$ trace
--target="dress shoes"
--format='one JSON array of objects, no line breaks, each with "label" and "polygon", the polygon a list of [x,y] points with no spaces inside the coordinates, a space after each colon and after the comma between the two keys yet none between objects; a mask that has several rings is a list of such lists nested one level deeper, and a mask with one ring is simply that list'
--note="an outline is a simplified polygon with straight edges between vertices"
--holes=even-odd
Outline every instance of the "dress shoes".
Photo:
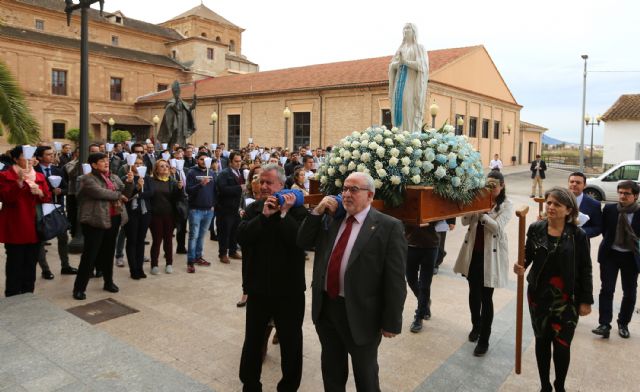
[{"label": "dress shoes", "polygon": [[61,269],[61,274],[64,275],[76,275],[78,271],[77,268],[75,268],[70,266],[66,266]]},{"label": "dress shoes", "polygon": [[479,357],[480,357],[484,356],[487,352],[489,347],[489,344],[484,342],[478,342],[474,350],[473,355]]},{"label": "dress shoes", "polygon": [[480,329],[475,327],[473,327],[468,336],[468,340],[471,342],[476,342],[479,338],[480,333]]},{"label": "dress shoes", "polygon": [[179,247],[176,251],[177,254],[187,254],[187,249],[183,247]]},{"label": "dress shoes", "polygon": [[240,260],[242,259],[242,256],[240,252],[236,252],[229,255],[230,260],[231,259]]},{"label": "dress shoes", "polygon": [[220,255],[219,261],[224,264],[229,264],[230,262],[229,257],[225,255],[221,256]]},{"label": "dress shoes", "polygon": [[104,290],[112,293],[116,293],[119,292],[119,288],[112,282],[110,283],[105,283],[103,287]]},{"label": "dress shoes", "polygon": [[54,274],[49,270],[45,270],[47,271],[42,271],[42,277],[47,280],[51,280],[54,279]]},{"label": "dress shoes", "polygon": [[429,320],[431,319],[431,315],[430,311],[428,311],[424,314],[423,319],[424,320]]},{"label": "dress shoes", "polygon": [[618,321],[618,332],[620,337],[623,338],[628,339],[630,336],[628,325],[619,323]]},{"label": "dress shoes", "polygon": [[609,338],[610,334],[611,326],[607,324],[600,324],[598,327],[592,330],[593,331],[591,332],[604,338]]},{"label": "dress shoes", "polygon": [[410,327],[410,331],[413,333],[417,333],[421,331],[423,327],[423,319],[420,317],[416,317],[412,323]]},{"label": "dress shoes", "polygon": [[99,270],[96,270],[93,276],[93,277],[98,278],[102,277],[103,276],[103,272]]},{"label": "dress shoes", "polygon": [[73,298],[77,300],[84,300],[86,299],[86,295],[85,292],[79,291],[74,291],[73,294]]}]

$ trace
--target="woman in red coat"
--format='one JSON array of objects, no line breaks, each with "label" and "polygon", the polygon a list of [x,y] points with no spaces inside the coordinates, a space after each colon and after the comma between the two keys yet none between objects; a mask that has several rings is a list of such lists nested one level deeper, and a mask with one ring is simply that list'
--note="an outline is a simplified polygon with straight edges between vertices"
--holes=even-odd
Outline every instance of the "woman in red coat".
[{"label": "woman in red coat", "polygon": [[39,247],[39,241],[36,231],[36,205],[50,201],[51,197],[44,175],[35,171],[29,161],[23,157],[23,146],[17,146],[9,152],[13,165],[4,171],[0,172],[0,201],[2,205],[0,212],[0,242],[5,244],[6,256],[6,273],[5,296],[16,295],[34,291],[34,287],[36,276],[36,264]]}]

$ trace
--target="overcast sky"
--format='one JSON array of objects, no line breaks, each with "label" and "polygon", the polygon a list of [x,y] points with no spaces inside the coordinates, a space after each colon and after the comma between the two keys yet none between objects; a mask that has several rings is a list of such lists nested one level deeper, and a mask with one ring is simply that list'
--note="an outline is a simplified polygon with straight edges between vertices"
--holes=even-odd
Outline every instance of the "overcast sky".
[{"label": "overcast sky", "polygon": [[[549,128],[547,135],[571,142],[579,142],[582,101],[582,72],[584,65],[581,55],[588,54],[587,99],[586,111],[590,114],[604,113],[622,93],[640,93],[640,54],[638,42],[640,35],[637,18],[640,13],[640,0],[611,0],[605,1],[583,0],[466,0],[422,1],[340,0],[309,1],[303,0],[204,0],[204,4],[225,18],[246,30],[243,35],[242,52],[263,71],[297,66],[390,55],[394,53],[401,41],[403,24],[411,21],[418,26],[419,40],[427,50],[478,45],[485,46],[522,109],[520,119]],[[200,4],[200,0],[163,1],[151,0],[105,0],[105,11],[121,10],[126,16],[154,23],[161,23]],[[595,143],[601,143],[604,125],[595,128]],[[585,143],[590,142],[590,128],[585,130]]]}]

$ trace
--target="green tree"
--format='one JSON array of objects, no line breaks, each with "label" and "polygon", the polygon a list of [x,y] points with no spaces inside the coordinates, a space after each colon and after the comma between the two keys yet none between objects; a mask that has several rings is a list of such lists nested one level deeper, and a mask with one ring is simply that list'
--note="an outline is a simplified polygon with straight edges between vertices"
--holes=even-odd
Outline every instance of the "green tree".
[{"label": "green tree", "polygon": [[[76,128],[72,128],[68,130],[67,130],[65,134],[65,138],[69,140],[74,142],[77,146],[79,143],[80,133],[80,129]],[[91,140],[90,141],[94,139],[94,135],[91,129],[88,132],[88,140]]]},{"label": "green tree", "polygon": [[130,132],[125,130],[116,130],[111,133],[111,141],[114,142],[124,142],[128,140],[131,140],[132,136]]},{"label": "green tree", "polygon": [[12,144],[36,144],[40,139],[40,134],[39,125],[33,117],[25,101],[24,95],[19,87],[17,82],[4,62],[0,61],[0,136],[2,136],[5,128],[8,132],[8,141]]}]

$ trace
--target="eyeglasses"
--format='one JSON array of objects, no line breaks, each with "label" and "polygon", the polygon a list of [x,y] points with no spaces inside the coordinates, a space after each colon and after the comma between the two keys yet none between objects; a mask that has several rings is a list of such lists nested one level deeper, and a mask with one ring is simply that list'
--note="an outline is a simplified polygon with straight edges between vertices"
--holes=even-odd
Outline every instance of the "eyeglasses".
[{"label": "eyeglasses", "polygon": [[618,195],[623,196],[630,196],[634,194],[631,192],[617,191]]},{"label": "eyeglasses", "polygon": [[369,189],[367,188],[360,188],[356,186],[346,187],[346,186],[342,188],[342,193],[344,193],[349,192],[353,194],[363,190],[369,191]]}]

